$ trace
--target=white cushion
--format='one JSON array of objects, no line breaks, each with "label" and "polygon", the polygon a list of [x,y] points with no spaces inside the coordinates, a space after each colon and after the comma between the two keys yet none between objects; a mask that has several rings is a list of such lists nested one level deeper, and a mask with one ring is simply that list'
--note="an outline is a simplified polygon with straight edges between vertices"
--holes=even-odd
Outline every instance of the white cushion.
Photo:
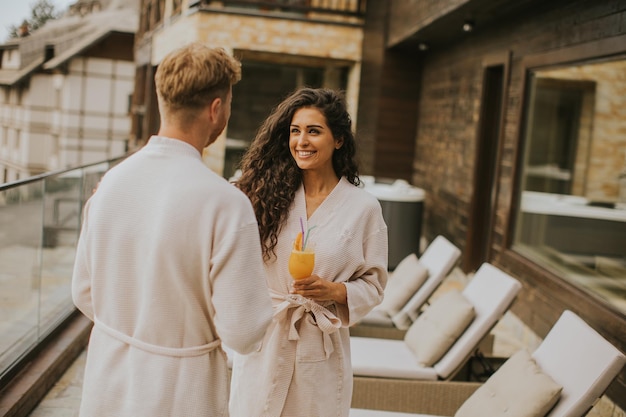
[{"label": "white cushion", "polygon": [[444,237],[439,235],[430,243],[419,259],[420,263],[428,269],[429,273],[428,278],[420,288],[406,304],[399,313],[391,318],[398,329],[407,330],[411,323],[416,320],[423,306],[439,286],[454,267],[461,255],[461,251],[453,244]]},{"label": "white cushion", "polygon": [[425,266],[421,264],[416,255],[413,253],[403,259],[398,265],[391,275],[384,291],[384,298],[382,302],[376,309],[385,312],[390,317],[399,312],[425,281],[428,276],[428,270]]},{"label": "white cushion", "polygon": [[374,326],[385,327],[393,327],[393,323],[392,320],[387,313],[377,308],[374,308],[365,316],[359,321],[360,323]]},{"label": "white cushion", "polygon": [[532,357],[545,373],[549,374],[556,382],[564,387],[559,401],[549,415],[551,417],[562,417],[576,415],[583,415],[605,391],[610,383],[619,373],[626,362],[626,356],[583,320],[571,311],[565,310],[539,346],[533,353]]},{"label": "white cushion", "polygon": [[513,301],[521,288],[521,283],[507,273],[488,263],[483,263],[461,293],[473,304],[476,316],[469,326],[444,356],[434,366],[440,378],[447,379],[455,372],[472,353],[481,341],[502,317]]},{"label": "white cushion", "polygon": [[431,366],[441,358],[469,325],[475,316],[472,304],[459,292],[455,290],[450,290],[437,299],[419,316],[406,333],[404,340],[416,357],[417,362],[423,366]]},{"label": "white cushion", "polygon": [[391,378],[426,380],[437,380],[438,376],[434,368],[430,367],[422,367],[415,361],[415,356],[403,340],[362,337],[350,336],[352,368],[354,376],[382,377]]},{"label": "white cushion", "polygon": [[413,321],[409,315],[405,311],[406,305],[401,311],[393,316],[390,320],[393,326],[400,330],[408,330],[411,325]]},{"label": "white cushion", "polygon": [[353,370],[355,376],[375,376],[397,378],[432,380],[450,378],[461,366],[508,308],[522,285],[517,280],[495,267],[485,263],[479,269],[463,291],[463,295],[473,304],[476,316],[467,329],[439,361],[433,367],[425,367],[418,365],[414,355],[404,340],[387,340],[383,339],[351,337]]},{"label": "white cushion", "polygon": [[512,356],[481,386],[467,399],[455,414],[455,417],[475,417],[496,416],[519,417],[544,417],[559,399],[562,387],[540,369],[526,350],[520,350]]}]

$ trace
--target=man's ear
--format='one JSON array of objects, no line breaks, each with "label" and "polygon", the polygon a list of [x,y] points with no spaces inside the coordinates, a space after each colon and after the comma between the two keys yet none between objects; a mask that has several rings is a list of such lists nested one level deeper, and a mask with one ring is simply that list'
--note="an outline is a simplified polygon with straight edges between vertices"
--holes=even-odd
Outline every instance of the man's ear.
[{"label": "man's ear", "polygon": [[213,121],[218,119],[221,111],[222,101],[223,100],[219,97],[218,97],[213,100],[209,106],[209,110],[210,116]]}]

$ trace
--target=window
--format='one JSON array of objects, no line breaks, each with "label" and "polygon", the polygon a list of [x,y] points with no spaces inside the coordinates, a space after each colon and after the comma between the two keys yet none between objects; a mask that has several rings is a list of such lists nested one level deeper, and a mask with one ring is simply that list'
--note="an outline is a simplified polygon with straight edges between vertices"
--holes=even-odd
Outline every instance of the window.
[{"label": "window", "polygon": [[565,66],[543,68],[531,70],[528,77],[522,164],[521,168],[519,205],[512,248],[534,262],[552,271],[626,313],[626,77],[626,57],[602,61],[578,63]]}]

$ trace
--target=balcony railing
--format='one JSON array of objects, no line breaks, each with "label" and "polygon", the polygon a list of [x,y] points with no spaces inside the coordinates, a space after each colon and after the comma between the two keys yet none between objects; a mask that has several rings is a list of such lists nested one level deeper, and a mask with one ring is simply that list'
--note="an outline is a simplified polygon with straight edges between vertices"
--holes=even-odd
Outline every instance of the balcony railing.
[{"label": "balcony railing", "polygon": [[67,170],[45,174],[12,183],[0,185],[0,389],[4,386],[19,368],[20,361],[24,358],[62,322],[74,311],[70,287],[76,247],[80,229],[82,208],[103,174],[125,157],[115,159]]},{"label": "balcony railing", "polygon": [[286,12],[309,13],[328,14],[348,16],[363,17],[365,13],[366,5],[366,0],[261,0],[257,1],[251,0],[190,0],[189,7],[206,7],[218,4],[225,8],[234,7],[240,7],[253,8],[261,10]]}]

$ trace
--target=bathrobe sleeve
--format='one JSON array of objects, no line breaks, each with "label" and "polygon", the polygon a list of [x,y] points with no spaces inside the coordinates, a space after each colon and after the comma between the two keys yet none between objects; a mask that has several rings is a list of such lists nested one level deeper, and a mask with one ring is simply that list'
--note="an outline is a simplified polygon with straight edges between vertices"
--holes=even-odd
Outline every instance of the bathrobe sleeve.
[{"label": "bathrobe sleeve", "polygon": [[374,307],[382,302],[384,291],[388,277],[387,269],[388,255],[387,239],[388,239],[387,229],[380,213],[380,218],[376,215],[369,218],[367,229],[369,233],[363,237],[362,245],[363,263],[345,284],[347,291],[347,306],[339,306],[339,312],[342,322],[350,326],[356,323],[371,311]]},{"label": "bathrobe sleeve", "polygon": [[[217,222],[218,231],[212,257],[211,278],[213,285],[212,302],[215,308],[214,322],[217,332],[225,345],[242,354],[249,353],[257,348],[272,317],[273,312],[263,265],[258,228],[252,207],[246,197],[242,197],[239,204],[230,205],[230,211],[222,211],[225,217]],[[242,218],[247,220],[241,223],[232,224]],[[233,213],[233,210],[241,210],[243,213]]]},{"label": "bathrobe sleeve", "polygon": [[217,245],[211,270],[213,289],[212,301],[215,308],[215,327],[223,343],[241,354],[249,353],[257,348],[272,317],[273,312],[265,275],[259,241],[257,222],[248,224],[238,229],[237,233],[230,233]]},{"label": "bathrobe sleeve", "polygon": [[353,277],[345,283],[347,290],[347,310],[348,318],[342,321],[348,323],[348,326],[354,325],[370,312],[374,307],[382,302],[385,287],[388,279],[387,266],[388,253],[387,244],[387,227],[381,228],[376,227],[372,234],[365,238],[363,242],[363,250],[364,264],[362,268],[356,271]]}]

